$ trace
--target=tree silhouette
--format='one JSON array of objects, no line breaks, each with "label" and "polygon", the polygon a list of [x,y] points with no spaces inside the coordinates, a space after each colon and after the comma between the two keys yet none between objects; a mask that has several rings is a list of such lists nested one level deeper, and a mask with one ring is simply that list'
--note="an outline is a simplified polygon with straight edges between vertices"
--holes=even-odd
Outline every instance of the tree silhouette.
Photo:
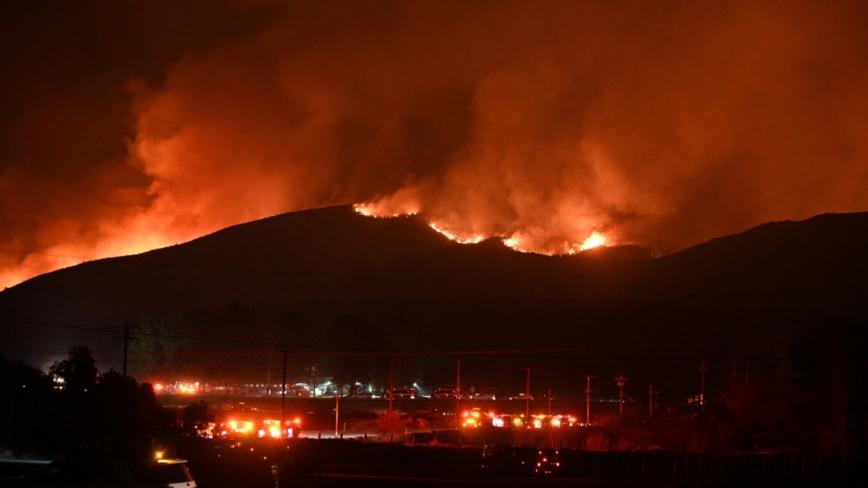
[{"label": "tree silhouette", "polygon": [[192,340],[186,338],[191,336],[190,328],[182,316],[166,313],[160,313],[139,320],[130,345],[130,355],[135,375],[153,375],[162,373],[166,371],[185,372],[191,367],[190,357],[185,353],[193,348]]},{"label": "tree silhouette", "polygon": [[133,379],[114,371],[109,371],[99,377],[94,387],[87,414],[90,418],[89,423],[93,428],[93,435],[101,440],[110,439],[128,439],[149,434],[159,415],[160,407],[151,385],[147,383],[139,384]]},{"label": "tree silhouette", "polygon": [[50,410],[56,404],[49,399],[53,392],[51,378],[38,369],[27,365],[20,361],[8,361],[0,353],[0,445],[8,447],[15,446],[31,450],[38,448],[43,439],[50,438],[52,425],[44,420],[51,417]]},{"label": "tree silhouette", "polygon": [[96,381],[98,371],[95,365],[95,361],[90,350],[86,347],[82,346],[73,346],[69,348],[69,355],[67,359],[57,361],[49,368],[49,372],[54,376],[63,379],[64,390],[74,393],[81,393],[93,387]]},{"label": "tree silhouette", "polygon": [[209,405],[202,400],[197,402],[193,402],[183,408],[180,413],[181,427],[184,433],[188,435],[195,434],[196,430],[206,429],[208,423],[213,422],[215,417]]}]

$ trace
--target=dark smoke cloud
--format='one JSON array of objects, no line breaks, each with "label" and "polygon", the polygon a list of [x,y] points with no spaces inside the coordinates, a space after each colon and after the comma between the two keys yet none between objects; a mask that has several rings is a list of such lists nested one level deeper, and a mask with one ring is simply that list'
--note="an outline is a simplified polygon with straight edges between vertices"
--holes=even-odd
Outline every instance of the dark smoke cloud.
[{"label": "dark smoke cloud", "polygon": [[766,2],[424,2],[334,2],[151,2],[142,7],[94,1],[104,9],[75,8],[72,17],[58,7],[17,14],[32,24],[7,34],[14,74],[3,74],[3,115],[0,156],[0,247],[38,253],[12,256],[6,284],[73,260],[58,255],[96,256],[135,251],[186,240],[228,225],[282,212],[335,204],[366,202],[380,214],[421,211],[439,225],[462,236],[497,235],[513,239],[521,248],[551,253],[575,250],[595,230],[616,243],[668,241],[685,246],[771,220],[804,218],[820,212],[866,210],[868,140],[868,14],[862,2]]}]

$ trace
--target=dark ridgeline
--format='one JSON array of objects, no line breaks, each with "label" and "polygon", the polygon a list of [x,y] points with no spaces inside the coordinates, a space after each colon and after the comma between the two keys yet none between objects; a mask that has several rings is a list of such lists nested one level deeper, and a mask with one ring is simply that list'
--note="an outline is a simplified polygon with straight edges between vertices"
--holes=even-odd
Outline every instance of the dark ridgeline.
[{"label": "dark ridgeline", "polygon": [[[0,350],[10,358],[43,348],[62,350],[74,343],[92,346],[103,367],[110,363],[120,370],[121,346],[114,336],[51,326],[68,325],[104,328],[147,320],[172,324],[172,315],[198,316],[178,332],[217,338],[274,344],[258,348],[274,352],[289,344],[295,351],[318,347],[428,351],[548,350],[545,357],[716,358],[780,355],[781,348],[814,328],[865,321],[868,282],[868,213],[822,215],[800,222],[774,222],[655,259],[636,245],[598,249],[576,255],[552,257],[514,252],[494,238],[476,245],[460,245],[433,231],[420,217],[367,218],[344,206],[290,213],[235,226],[186,243],[133,256],[98,260],[39,276],[0,293]],[[189,343],[190,350],[214,349],[218,345]],[[228,345],[232,352],[259,346]]]}]

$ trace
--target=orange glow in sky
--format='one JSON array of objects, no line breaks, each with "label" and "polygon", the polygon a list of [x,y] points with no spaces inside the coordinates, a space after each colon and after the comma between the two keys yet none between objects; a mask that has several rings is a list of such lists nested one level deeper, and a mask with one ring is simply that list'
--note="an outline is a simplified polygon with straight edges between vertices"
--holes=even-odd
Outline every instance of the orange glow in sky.
[{"label": "orange glow in sky", "polygon": [[445,236],[466,244],[497,236],[515,250],[547,254],[570,254],[599,245],[664,243],[674,250],[772,221],[805,219],[821,213],[868,211],[868,123],[868,55],[864,1],[676,2],[662,10],[651,3],[552,1],[542,5],[532,2],[418,0],[413,2],[286,2],[165,2],[119,2],[98,11],[66,2],[23,2],[9,9],[8,23],[28,27],[9,30],[7,44],[17,46],[0,79],[0,290],[37,275],[85,261],[141,252],[183,242],[235,225],[291,211],[352,204],[361,215],[388,217],[418,214]]}]

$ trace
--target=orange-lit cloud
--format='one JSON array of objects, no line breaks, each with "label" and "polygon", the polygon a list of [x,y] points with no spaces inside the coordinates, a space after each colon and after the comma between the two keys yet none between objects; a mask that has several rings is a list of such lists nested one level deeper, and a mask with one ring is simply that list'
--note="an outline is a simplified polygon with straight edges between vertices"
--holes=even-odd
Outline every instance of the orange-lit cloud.
[{"label": "orange-lit cloud", "polygon": [[[0,237],[0,287],[85,258],[135,252],[191,239],[233,224],[283,212],[335,204],[362,203],[379,215],[420,212],[444,231],[463,236],[502,237],[519,249],[550,253],[576,252],[595,231],[612,243],[670,242],[685,246],[772,220],[805,218],[816,213],[868,210],[868,93],[868,14],[859,2],[728,2],[717,6],[694,2],[336,2],[228,2],[181,7],[170,1],[139,15],[149,26],[127,25],[115,32],[118,53],[106,47],[94,59],[74,48],[91,45],[87,32],[69,32],[64,42],[31,49],[68,49],[76,67],[36,67],[10,77],[5,86],[33,92],[6,108],[0,131]],[[159,29],[201,16],[212,7],[215,13],[201,32]],[[109,17],[90,24],[102,28],[117,18]]]}]

